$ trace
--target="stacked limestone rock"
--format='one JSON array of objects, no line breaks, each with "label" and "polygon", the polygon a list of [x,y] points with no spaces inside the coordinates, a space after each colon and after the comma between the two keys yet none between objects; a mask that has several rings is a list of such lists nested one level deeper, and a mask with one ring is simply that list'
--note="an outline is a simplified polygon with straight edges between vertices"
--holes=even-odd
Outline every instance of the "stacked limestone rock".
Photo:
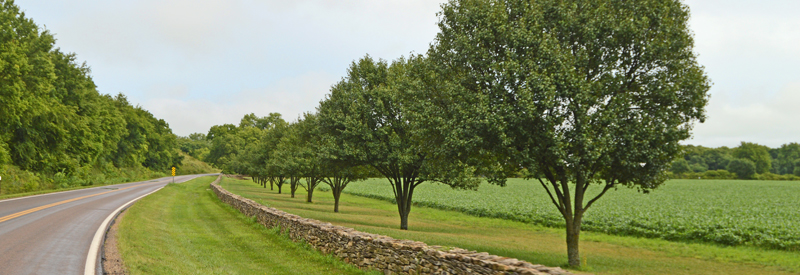
[{"label": "stacked limestone rock", "polygon": [[301,217],[259,204],[253,201],[231,193],[217,185],[215,180],[210,186],[220,199],[246,215],[256,217],[259,223],[267,227],[278,227],[293,240],[303,240],[324,253],[331,253],[344,261],[365,269],[376,269],[388,273],[411,274],[547,274],[554,275],[571,274],[562,269],[537,265],[511,258],[492,255],[485,252],[470,251],[458,248],[446,250],[438,246],[429,246],[421,242],[406,240],[399,240],[386,236],[361,232],[352,229]]}]

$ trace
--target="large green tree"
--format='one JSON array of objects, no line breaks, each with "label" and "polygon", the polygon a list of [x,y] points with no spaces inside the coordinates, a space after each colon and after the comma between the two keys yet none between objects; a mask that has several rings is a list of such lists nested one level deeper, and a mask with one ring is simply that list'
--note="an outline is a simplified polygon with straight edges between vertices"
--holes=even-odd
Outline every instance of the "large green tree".
[{"label": "large green tree", "polygon": [[748,142],[742,142],[739,147],[734,148],[732,153],[733,157],[737,158],[746,159],[751,161],[755,164],[756,168],[756,173],[765,173],[770,171],[772,159],[769,153],[770,148],[766,146]]},{"label": "large green tree", "polygon": [[[400,229],[408,229],[408,216],[410,212],[415,188],[426,181],[440,181],[435,177],[430,161],[432,155],[425,142],[426,138],[421,130],[424,124],[417,116],[410,115],[409,105],[415,103],[407,96],[413,94],[412,90],[419,88],[410,73],[414,64],[404,59],[397,60],[390,65],[384,60],[376,61],[367,56],[357,61],[354,61],[348,69],[346,77],[332,87],[330,92],[318,107],[318,122],[323,133],[331,138],[328,148],[335,147],[339,149],[328,151],[339,161],[349,162],[352,166],[367,165],[372,167],[388,179],[393,191],[401,220]],[[452,182],[443,182],[455,188],[475,188],[467,184]]]},{"label": "large green tree", "polygon": [[[579,241],[581,223],[587,210],[610,189],[620,185],[638,188],[646,192],[662,184],[670,163],[682,151],[678,141],[688,139],[694,121],[703,121],[710,83],[693,51],[693,38],[688,26],[689,8],[677,0],[654,1],[644,0],[625,1],[607,0],[592,1],[570,0],[452,0],[442,6],[439,23],[440,31],[428,54],[438,79],[454,83],[452,87],[429,89],[430,99],[441,108],[427,108],[430,117],[451,117],[451,121],[438,125],[469,137],[469,128],[477,136],[475,144],[507,156],[507,162],[526,168],[539,181],[566,222],[569,266],[580,266]],[[586,197],[586,191],[593,188],[599,189],[594,197]],[[451,115],[458,112],[471,115],[461,118]],[[443,130],[441,135],[449,135],[452,131]]]},{"label": "large green tree", "polygon": [[297,155],[298,161],[301,167],[301,175],[305,178],[305,182],[302,186],[307,192],[307,202],[312,202],[314,190],[322,182],[324,176],[322,152],[321,151],[322,140],[320,138],[320,133],[317,121],[317,115],[312,113],[304,113],[297,123],[297,142],[299,146]]},{"label": "large green tree", "polygon": [[729,172],[735,173],[740,179],[751,179],[756,172],[756,164],[749,159],[737,158],[729,161],[729,163],[726,168]]},{"label": "large green tree", "polygon": [[782,175],[787,174],[792,174],[796,168],[798,168],[795,164],[795,160],[800,160],[800,144],[796,143],[789,143],[787,144],[783,144],[780,148],[772,149],[770,150],[771,156],[774,151],[773,161],[771,165],[772,167],[773,173]]}]

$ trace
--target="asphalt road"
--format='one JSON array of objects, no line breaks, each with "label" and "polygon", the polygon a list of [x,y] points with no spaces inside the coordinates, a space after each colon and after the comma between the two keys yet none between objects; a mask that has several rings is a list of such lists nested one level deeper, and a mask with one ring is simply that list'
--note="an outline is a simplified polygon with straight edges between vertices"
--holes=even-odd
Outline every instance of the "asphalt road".
[{"label": "asphalt road", "polygon": [[[136,198],[160,188],[172,181],[172,177],[147,181],[105,186],[93,188],[4,200],[0,200],[0,274],[84,274],[87,257],[93,237],[102,223],[111,213],[124,204]],[[175,176],[175,182],[184,182],[203,175]]]}]

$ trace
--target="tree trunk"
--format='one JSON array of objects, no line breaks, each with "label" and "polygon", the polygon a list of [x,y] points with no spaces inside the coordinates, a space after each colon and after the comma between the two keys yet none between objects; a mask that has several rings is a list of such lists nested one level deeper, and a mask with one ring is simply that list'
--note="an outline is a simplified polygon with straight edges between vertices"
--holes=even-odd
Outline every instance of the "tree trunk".
[{"label": "tree trunk", "polygon": [[282,185],[278,185],[278,194],[281,194],[282,189]]},{"label": "tree trunk", "polygon": [[414,180],[410,181],[397,181],[396,188],[396,199],[398,210],[401,220],[401,230],[408,230],[408,216],[410,212],[412,200],[414,185],[413,186]]},{"label": "tree trunk", "polygon": [[295,198],[295,193],[299,186],[299,182],[300,178],[298,177],[290,177],[290,184],[291,198]]},{"label": "tree trunk", "polygon": [[336,189],[333,189],[333,194],[335,202],[334,208],[334,212],[337,213],[339,212],[339,200],[341,192],[341,190],[336,191]]},{"label": "tree trunk", "polygon": [[311,203],[312,201],[312,197],[314,189],[314,188],[309,187],[307,195],[307,202]]},{"label": "tree trunk", "polygon": [[410,211],[407,211],[406,209],[402,209],[400,210],[401,226],[401,230],[408,230],[408,215]]},{"label": "tree trunk", "polygon": [[569,266],[575,268],[580,267],[581,263],[580,260],[579,247],[580,225],[580,221],[576,221],[573,226],[567,226],[567,240],[568,258],[568,262]]}]

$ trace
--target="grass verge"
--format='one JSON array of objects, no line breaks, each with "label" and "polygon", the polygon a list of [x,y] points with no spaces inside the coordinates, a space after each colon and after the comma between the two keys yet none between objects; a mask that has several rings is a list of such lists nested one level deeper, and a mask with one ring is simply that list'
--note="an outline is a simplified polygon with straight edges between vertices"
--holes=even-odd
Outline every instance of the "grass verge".
[{"label": "grass verge", "polygon": [[3,178],[0,181],[0,200],[5,199],[74,190],[117,184],[149,180],[167,176],[163,173],[142,167],[126,168],[118,168],[111,166],[103,169],[88,167],[81,167],[79,173],[46,175],[23,170],[13,165],[0,165],[0,176]]},{"label": "grass verge", "polygon": [[[340,203],[340,213],[333,213],[333,198],[330,192],[315,191],[313,203],[305,203],[305,190],[299,189],[296,199],[264,188],[250,181],[225,178],[221,185],[229,191],[293,214],[354,228],[361,231],[386,235],[396,238],[422,241],[431,245],[453,246],[521,259],[532,263],[553,266],[563,266],[566,262],[565,230],[494,218],[476,217],[458,212],[422,207],[413,207],[409,219],[409,230],[399,230],[399,220],[396,205],[385,201],[343,194]],[[729,247],[711,244],[670,242],[665,240],[620,236],[591,232],[581,232],[581,252],[587,264],[583,270],[598,274],[800,274],[800,253],[748,247]]]},{"label": "grass verge", "polygon": [[151,180],[164,177],[164,175],[160,174],[149,178],[145,178],[137,179],[132,181],[124,182],[114,182],[102,183],[85,186],[77,186],[65,188],[52,189],[35,191],[28,192],[4,195],[0,195],[0,200],[22,197],[38,195],[60,192],[92,188],[125,183]]},{"label": "grass verge", "polygon": [[306,244],[293,242],[273,229],[266,228],[218,200],[213,192],[208,189],[208,185],[216,177],[203,177],[183,183],[172,184],[134,204],[120,223],[118,246],[127,269],[133,274],[363,274],[364,272],[331,256],[321,254]]},{"label": "grass verge", "polygon": [[212,173],[217,173],[221,172],[221,169],[218,169],[185,153],[181,152],[181,154],[184,158],[181,164],[177,169],[176,173],[179,175],[203,174]]}]

